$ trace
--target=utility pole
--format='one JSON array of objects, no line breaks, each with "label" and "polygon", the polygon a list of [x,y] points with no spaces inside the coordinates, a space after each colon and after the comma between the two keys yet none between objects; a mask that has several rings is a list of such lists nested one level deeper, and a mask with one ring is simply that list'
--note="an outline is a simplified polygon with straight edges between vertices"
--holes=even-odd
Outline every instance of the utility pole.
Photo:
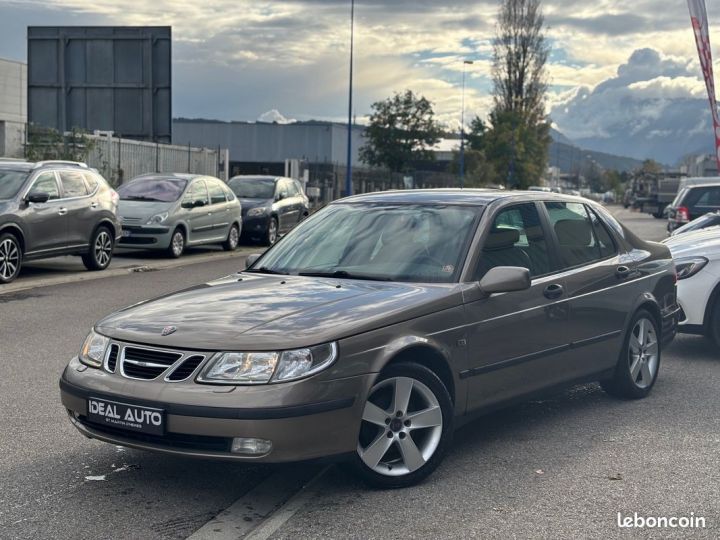
[{"label": "utility pole", "polygon": [[354,23],[355,1],[351,0],[350,35],[350,56],[349,79],[348,122],[347,131],[348,129],[347,140],[347,167],[345,187],[345,196],[351,196],[353,191],[352,176],[352,135],[353,121],[352,117],[353,109],[353,73],[354,51]]},{"label": "utility pole", "polygon": [[464,133],[465,127],[465,123],[464,119],[465,115],[465,92],[466,70],[466,65],[471,65],[475,62],[468,60],[463,60],[462,87],[461,121],[460,131],[461,141],[459,166],[460,174],[460,188],[464,190],[465,162],[465,137]]}]

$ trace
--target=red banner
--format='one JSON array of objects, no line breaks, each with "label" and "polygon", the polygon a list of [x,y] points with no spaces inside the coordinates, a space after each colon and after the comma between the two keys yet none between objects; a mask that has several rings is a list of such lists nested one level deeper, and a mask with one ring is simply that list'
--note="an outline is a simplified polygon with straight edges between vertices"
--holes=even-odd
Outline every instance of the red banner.
[{"label": "red banner", "polygon": [[715,90],[712,56],[709,33],[709,28],[705,0],[688,0],[688,5],[697,46],[701,67],[705,80],[712,113],[713,121],[715,144],[715,154],[718,164],[718,170],[720,170],[720,118],[718,113]]}]

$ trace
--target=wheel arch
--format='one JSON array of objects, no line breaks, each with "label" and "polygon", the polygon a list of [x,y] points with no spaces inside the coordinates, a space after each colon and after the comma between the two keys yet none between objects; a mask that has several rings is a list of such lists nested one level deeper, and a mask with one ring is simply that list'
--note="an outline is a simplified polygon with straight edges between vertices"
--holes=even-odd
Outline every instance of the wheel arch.
[{"label": "wheel arch", "polygon": [[17,238],[22,250],[24,256],[26,252],[26,242],[24,233],[19,225],[12,223],[7,223],[0,226],[0,234],[5,233],[9,233],[13,234]]},{"label": "wheel arch", "polygon": [[112,236],[114,242],[117,237],[118,232],[115,225],[109,218],[104,218],[98,222],[95,226],[92,231],[91,238],[92,239],[98,229],[103,226],[109,229]]},{"label": "wheel arch", "polygon": [[703,329],[706,333],[710,330],[710,326],[712,322],[712,314],[713,308],[716,302],[720,296],[720,280],[715,286],[708,298],[705,308],[703,320]]},{"label": "wheel arch", "polygon": [[446,355],[438,348],[426,342],[414,342],[399,350],[394,351],[387,362],[383,367],[384,370],[391,365],[405,362],[409,362],[421,365],[425,367],[437,375],[446,387],[450,395],[453,406],[456,406],[456,389],[455,380]]}]

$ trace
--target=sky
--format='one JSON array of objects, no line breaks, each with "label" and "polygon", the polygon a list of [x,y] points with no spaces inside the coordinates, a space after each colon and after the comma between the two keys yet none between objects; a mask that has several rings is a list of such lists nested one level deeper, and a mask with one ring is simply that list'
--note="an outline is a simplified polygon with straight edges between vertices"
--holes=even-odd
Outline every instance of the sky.
[{"label": "sky", "polygon": [[[25,60],[25,28],[29,25],[171,25],[173,29],[173,115],[227,120],[322,119],[343,121],[347,116],[349,33],[349,0],[124,0],[0,0],[0,57]],[[632,120],[632,128],[648,137],[654,122],[681,103],[694,103],[698,112],[705,94],[685,0],[595,0],[591,1],[545,0],[543,6],[552,51],[549,62],[550,90],[547,109],[556,127],[573,140],[612,139],[620,123]],[[494,0],[356,0],[355,114],[359,121],[367,115],[373,102],[409,88],[433,101],[438,118],[450,128],[459,128],[463,59],[475,61],[467,68],[466,115],[485,117],[491,106],[491,56],[498,2]],[[710,6],[711,39],[720,27],[720,6]],[[682,130],[704,129],[699,111],[693,118],[694,126],[682,125]],[[667,136],[668,126],[658,126],[657,134]]]}]

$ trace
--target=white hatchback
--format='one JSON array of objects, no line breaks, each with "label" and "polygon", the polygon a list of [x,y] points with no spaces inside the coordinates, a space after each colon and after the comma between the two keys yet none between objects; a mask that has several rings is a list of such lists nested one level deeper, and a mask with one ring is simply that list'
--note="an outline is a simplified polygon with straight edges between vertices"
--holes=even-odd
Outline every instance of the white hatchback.
[{"label": "white hatchback", "polygon": [[663,241],[671,250],[675,262],[678,279],[678,302],[682,309],[679,328],[681,332],[705,335],[711,338],[720,346],[720,229],[712,228],[671,237]]}]

